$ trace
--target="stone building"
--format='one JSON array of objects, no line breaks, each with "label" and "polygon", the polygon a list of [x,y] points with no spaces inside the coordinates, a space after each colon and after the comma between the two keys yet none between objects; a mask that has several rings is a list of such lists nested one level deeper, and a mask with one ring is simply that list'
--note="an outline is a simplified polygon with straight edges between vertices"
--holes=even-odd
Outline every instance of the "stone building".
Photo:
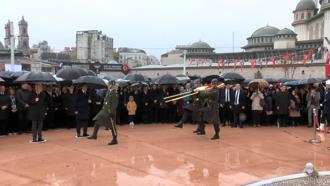
[{"label": "stone building", "polygon": [[122,47],[124,48],[118,48],[117,52],[119,56],[119,63],[122,64],[128,64],[130,68],[131,67],[137,67],[154,64],[159,64],[159,62],[157,58],[156,57],[147,55],[147,54],[144,50],[140,49],[130,48]]},{"label": "stone building", "polygon": [[101,31],[93,30],[90,30],[86,31],[77,31],[76,34],[76,39],[77,59],[78,61],[86,63],[97,62],[105,63],[113,58],[113,38],[103,35]]}]

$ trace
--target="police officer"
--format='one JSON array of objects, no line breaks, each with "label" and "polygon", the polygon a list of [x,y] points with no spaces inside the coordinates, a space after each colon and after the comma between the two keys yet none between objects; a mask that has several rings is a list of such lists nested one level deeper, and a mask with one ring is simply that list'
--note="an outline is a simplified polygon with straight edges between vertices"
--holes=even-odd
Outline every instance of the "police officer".
[{"label": "police officer", "polygon": [[118,144],[117,138],[116,119],[116,112],[118,104],[118,98],[117,89],[115,81],[109,81],[108,86],[108,91],[104,99],[103,107],[102,108],[94,118],[95,123],[94,130],[93,134],[87,139],[97,139],[97,134],[100,126],[105,126],[105,127],[110,129],[113,137],[112,141],[107,144],[109,145],[113,145]]}]

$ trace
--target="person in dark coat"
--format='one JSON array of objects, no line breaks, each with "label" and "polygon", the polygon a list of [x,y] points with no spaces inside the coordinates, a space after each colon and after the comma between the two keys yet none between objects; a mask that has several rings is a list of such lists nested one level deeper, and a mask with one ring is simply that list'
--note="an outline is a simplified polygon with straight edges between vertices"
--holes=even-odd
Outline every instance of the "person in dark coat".
[{"label": "person in dark coat", "polygon": [[30,85],[26,84],[22,84],[21,87],[22,88],[18,90],[16,94],[16,98],[17,104],[19,121],[18,124],[19,124],[18,128],[18,134],[22,134],[20,133],[25,132],[30,129],[28,129],[29,120],[28,119],[28,110],[30,106],[29,104],[28,104],[31,99],[31,96]]},{"label": "person in dark coat", "polygon": [[279,92],[275,94],[275,99],[274,97],[275,104],[276,114],[277,112],[279,126],[284,126],[284,127],[288,126],[289,121],[288,118],[290,102],[290,96],[288,92],[287,91],[285,86],[281,86]]},{"label": "person in dark coat", "polygon": [[219,94],[219,101],[221,113],[220,114],[222,118],[223,122],[223,126],[230,126],[231,124],[232,116],[231,112],[232,112],[230,108],[231,104],[231,98],[232,92],[231,85],[227,83],[225,88],[220,90]]},{"label": "person in dark coat", "polygon": [[74,87],[72,84],[68,89],[67,93],[66,93],[62,95],[63,105],[64,110],[66,118],[66,127],[69,129],[76,125],[76,117],[75,113],[76,95],[74,91]]},{"label": "person in dark coat", "polygon": [[159,95],[159,99],[160,103],[159,101],[160,111],[160,122],[165,123],[169,121],[169,116],[170,118],[169,111],[169,106],[166,102],[165,104],[164,98],[170,96],[170,93],[169,93],[166,85],[162,85]]},{"label": "person in dark coat", "polygon": [[45,117],[45,123],[44,128],[45,130],[55,128],[54,119],[54,110],[53,93],[53,87],[49,86],[48,85],[46,92],[45,90],[46,100],[46,105],[47,115]]},{"label": "person in dark coat", "polygon": [[33,136],[32,142],[36,143],[37,142],[43,142],[45,141],[42,137],[43,122],[45,114],[46,114],[46,96],[44,92],[43,91],[43,85],[39,84],[37,84],[36,86],[35,84],[35,89],[31,94],[31,98],[29,104],[30,106],[28,114],[28,118],[32,121],[32,138]]},{"label": "person in dark coat", "polygon": [[10,107],[10,99],[9,95],[5,93],[6,89],[5,86],[1,85],[0,86],[0,129],[1,131],[0,135],[8,135],[7,127],[8,123],[9,113],[8,111]]},{"label": "person in dark coat", "polygon": [[94,89],[93,88],[90,92],[90,97],[92,102],[90,104],[90,108],[91,108],[90,112],[90,116],[88,126],[94,126],[94,123],[93,119],[100,110],[101,110],[102,106],[102,100],[101,95],[97,94],[96,90]]},{"label": "person in dark coat", "polygon": [[97,139],[97,134],[100,127],[101,126],[105,126],[105,127],[110,129],[112,134],[112,141],[107,144],[109,145],[113,145],[118,144],[117,136],[116,121],[116,112],[118,105],[118,97],[117,88],[115,82],[116,81],[109,81],[108,86],[108,91],[106,96],[104,99],[103,107],[102,108],[93,120],[95,120],[95,123],[93,135],[92,135],[87,139]]},{"label": "person in dark coat", "polygon": [[55,128],[63,127],[62,126],[63,120],[64,116],[63,118],[62,101],[62,94],[61,89],[60,87],[56,87],[54,88],[53,99],[54,116],[54,120]]},{"label": "person in dark coat", "polygon": [[9,129],[9,133],[13,133],[11,134],[18,132],[18,117],[17,108],[16,93],[14,88],[10,87],[9,89],[9,93],[10,101],[11,102],[9,110],[10,110],[9,115],[9,124],[10,122]]},{"label": "person in dark coat", "polygon": [[150,95],[150,93],[147,86],[144,86],[141,95],[141,101],[142,113],[142,117],[143,123],[147,124],[151,123],[151,109],[152,101]]},{"label": "person in dark coat", "polygon": [[244,92],[241,88],[241,86],[240,84],[236,84],[235,89],[236,90],[232,91],[231,100],[231,108],[233,112],[234,124],[230,127],[238,127],[243,128],[243,124],[241,120],[240,119],[240,113],[244,111],[246,107],[246,96]]},{"label": "person in dark coat", "polygon": [[[82,85],[81,89],[77,92],[76,99],[75,108],[75,112],[77,120],[77,124],[76,129],[77,135],[75,135],[79,138],[84,137],[84,138],[89,136],[87,132],[88,126],[88,122],[90,114],[90,106],[91,100],[87,91],[88,90],[88,86],[85,84],[86,85]],[[81,135],[81,128],[83,128],[83,135]]]},{"label": "person in dark coat", "polygon": [[153,84],[151,89],[150,92],[150,98],[152,103],[151,104],[151,112],[152,122],[154,123],[158,123],[159,121],[159,90],[156,84]]}]

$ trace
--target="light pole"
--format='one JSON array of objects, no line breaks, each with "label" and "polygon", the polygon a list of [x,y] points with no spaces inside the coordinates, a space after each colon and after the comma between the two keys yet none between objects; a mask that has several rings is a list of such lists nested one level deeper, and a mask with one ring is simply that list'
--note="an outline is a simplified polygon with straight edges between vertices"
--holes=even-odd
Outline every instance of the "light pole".
[{"label": "light pole", "polygon": [[183,74],[186,75],[186,60],[187,50],[184,50],[183,53]]},{"label": "light pole", "polygon": [[10,22],[10,40],[11,56],[11,68],[13,69],[11,69],[13,72],[14,68],[14,63],[15,65],[14,58],[14,51],[15,45],[14,41],[15,43],[14,35],[14,31],[13,22]]}]

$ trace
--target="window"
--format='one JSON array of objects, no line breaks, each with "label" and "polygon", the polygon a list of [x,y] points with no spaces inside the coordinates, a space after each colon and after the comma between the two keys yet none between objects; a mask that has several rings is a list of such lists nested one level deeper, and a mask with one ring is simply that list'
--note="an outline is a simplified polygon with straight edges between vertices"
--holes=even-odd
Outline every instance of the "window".
[{"label": "window", "polygon": [[23,30],[23,34],[26,34],[26,28],[24,26]]},{"label": "window", "polygon": [[298,14],[296,12],[295,16],[295,20],[298,20]]},{"label": "window", "polygon": [[311,18],[311,12],[308,12],[308,19]]},{"label": "window", "polygon": [[304,13],[301,14],[301,19],[304,19]]}]

